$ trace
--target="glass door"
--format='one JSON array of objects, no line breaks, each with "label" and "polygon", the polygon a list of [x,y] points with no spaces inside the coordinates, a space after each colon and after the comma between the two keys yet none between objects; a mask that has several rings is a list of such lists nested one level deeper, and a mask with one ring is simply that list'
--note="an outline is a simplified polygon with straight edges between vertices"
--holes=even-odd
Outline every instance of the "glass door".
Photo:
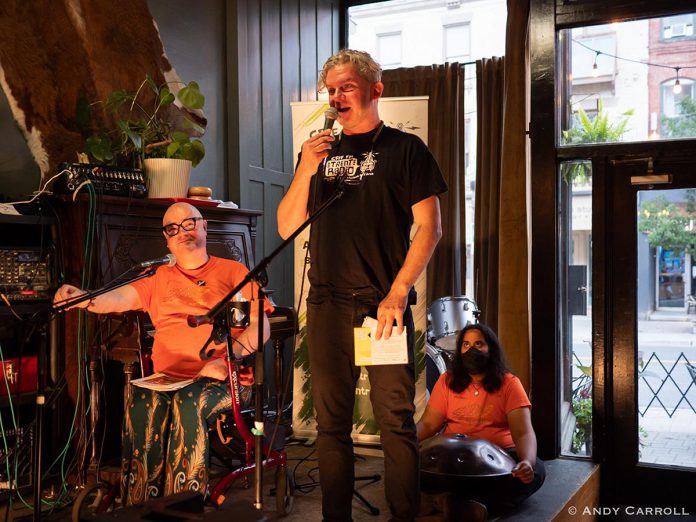
[{"label": "glass door", "polygon": [[642,160],[615,160],[609,162],[605,221],[607,225],[606,244],[608,265],[604,280],[610,305],[606,307],[607,371],[608,392],[606,398],[607,423],[611,437],[606,449],[607,472],[617,499],[640,499],[647,506],[660,507],[666,502],[694,514],[696,481],[696,309],[687,305],[691,287],[690,258],[696,244],[696,207],[693,203],[696,164],[686,161],[662,162],[659,166],[647,158]]},{"label": "glass door", "polygon": [[[653,247],[656,253],[658,273],[658,308],[666,310],[672,309],[677,310],[684,307],[685,301],[685,266],[686,248],[680,244],[674,247],[657,245]],[[675,191],[658,191],[661,198],[667,198],[665,194],[678,199],[683,199],[683,190]],[[664,218],[659,216],[641,217],[642,222],[652,219],[660,220]],[[673,207],[674,216],[680,221],[679,217],[680,207]],[[650,192],[639,194],[639,197],[649,197]],[[672,215],[668,212],[668,216]]]}]

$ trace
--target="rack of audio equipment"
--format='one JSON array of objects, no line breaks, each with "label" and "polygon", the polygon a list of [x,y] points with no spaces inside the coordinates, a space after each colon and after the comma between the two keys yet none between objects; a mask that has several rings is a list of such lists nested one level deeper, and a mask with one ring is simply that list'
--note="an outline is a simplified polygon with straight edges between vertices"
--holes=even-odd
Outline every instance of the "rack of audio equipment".
[{"label": "rack of audio equipment", "polygon": [[[56,219],[42,215],[35,206],[32,212],[24,215],[0,214],[0,356],[2,360],[2,379],[0,383],[0,428],[0,500],[6,499],[11,491],[27,492],[33,485],[33,463],[39,458],[43,459],[53,454],[56,437],[51,440],[44,437],[43,445],[37,443],[40,432],[55,427],[54,400],[60,373],[59,369],[57,321],[49,322],[52,295],[55,290],[56,272],[55,253]],[[50,413],[37,423],[37,392],[40,388],[45,399],[44,410]]]}]

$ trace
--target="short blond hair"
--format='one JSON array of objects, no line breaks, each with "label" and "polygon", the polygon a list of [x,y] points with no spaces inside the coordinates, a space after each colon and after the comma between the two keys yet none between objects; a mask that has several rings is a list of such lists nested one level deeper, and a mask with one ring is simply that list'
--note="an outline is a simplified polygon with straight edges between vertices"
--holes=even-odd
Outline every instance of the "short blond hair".
[{"label": "short blond hair", "polygon": [[367,52],[349,49],[342,49],[329,58],[325,63],[321,71],[318,83],[318,90],[324,89],[328,72],[334,67],[348,63],[352,64],[359,76],[371,83],[375,83],[381,81],[382,68]]}]

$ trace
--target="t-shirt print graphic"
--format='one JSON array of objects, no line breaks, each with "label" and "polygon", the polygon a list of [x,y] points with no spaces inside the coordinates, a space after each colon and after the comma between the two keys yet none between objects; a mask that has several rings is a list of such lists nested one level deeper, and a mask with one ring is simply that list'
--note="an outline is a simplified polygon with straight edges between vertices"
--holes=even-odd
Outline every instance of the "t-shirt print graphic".
[{"label": "t-shirt print graphic", "polygon": [[368,152],[363,153],[361,161],[351,154],[333,156],[327,162],[324,176],[327,181],[334,182],[344,177],[346,185],[359,185],[365,176],[373,176],[377,163],[376,156],[379,154],[373,151]]},{"label": "t-shirt print graphic", "polygon": [[210,293],[208,289],[195,285],[187,286],[169,286],[165,295],[162,300],[163,302],[170,303],[181,304],[182,306],[189,305],[207,307],[208,303],[207,295]]}]

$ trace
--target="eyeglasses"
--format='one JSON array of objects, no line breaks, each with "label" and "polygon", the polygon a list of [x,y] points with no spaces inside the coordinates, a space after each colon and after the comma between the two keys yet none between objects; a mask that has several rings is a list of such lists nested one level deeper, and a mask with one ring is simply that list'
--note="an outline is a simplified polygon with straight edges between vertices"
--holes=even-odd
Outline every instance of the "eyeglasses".
[{"label": "eyeglasses", "polygon": [[487,346],[487,343],[479,340],[472,343],[465,341],[462,342],[462,349],[466,349],[467,350],[472,347],[473,347],[479,350],[484,347]]},{"label": "eyeglasses", "polygon": [[185,231],[189,231],[193,230],[196,226],[197,221],[204,219],[201,217],[192,217],[184,219],[180,224],[171,223],[163,226],[162,229],[167,236],[172,237],[176,236],[179,232],[181,227]]}]

